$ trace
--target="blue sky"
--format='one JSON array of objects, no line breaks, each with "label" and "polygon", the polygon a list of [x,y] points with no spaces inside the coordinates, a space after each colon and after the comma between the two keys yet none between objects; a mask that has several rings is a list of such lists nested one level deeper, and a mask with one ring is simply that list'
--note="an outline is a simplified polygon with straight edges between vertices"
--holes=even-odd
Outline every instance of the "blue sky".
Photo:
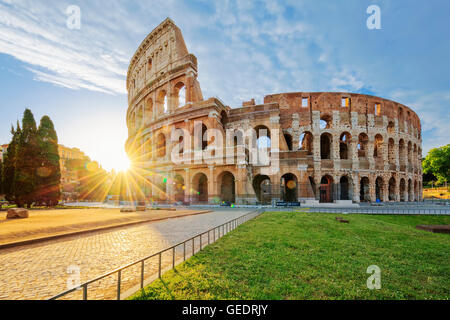
[{"label": "blue sky", "polygon": [[[71,147],[79,147],[93,159],[100,161],[106,169],[111,169],[125,158],[124,145],[127,135],[125,120],[127,105],[125,81],[128,62],[141,42],[149,32],[169,15],[181,29],[189,50],[199,58],[199,78],[205,98],[215,96],[232,107],[239,107],[243,101],[253,98],[260,103],[267,94],[297,91],[346,91],[371,94],[401,102],[416,111],[422,120],[424,155],[431,148],[450,143],[448,127],[450,117],[447,109],[450,105],[450,18],[450,1],[382,0],[285,0],[238,1],[216,0],[152,0],[130,1],[96,0],[86,1],[0,0],[0,143],[10,142],[10,125],[20,119],[25,108],[31,108],[37,121],[46,113],[54,121],[61,143]],[[374,3],[381,8],[381,30],[368,30],[366,8]],[[70,30],[66,25],[68,5],[78,5],[81,10],[81,30]]]}]

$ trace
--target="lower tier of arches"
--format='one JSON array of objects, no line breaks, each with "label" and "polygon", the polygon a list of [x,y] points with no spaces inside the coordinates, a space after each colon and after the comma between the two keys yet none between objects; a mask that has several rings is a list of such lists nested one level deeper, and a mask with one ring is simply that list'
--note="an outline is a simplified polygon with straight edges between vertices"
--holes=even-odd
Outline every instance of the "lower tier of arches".
[{"label": "lower tier of arches", "polygon": [[394,172],[315,172],[292,170],[281,170],[275,174],[268,174],[264,172],[253,172],[247,168],[231,168],[218,168],[212,167],[206,168],[188,169],[181,171],[156,172],[146,179],[137,192],[132,196],[138,199],[145,198],[147,202],[168,203],[214,204],[272,204],[279,201],[288,202],[302,202],[306,200],[316,200],[322,203],[331,203],[341,201],[351,201],[355,203],[366,202],[399,202],[422,201],[422,180],[418,175],[410,175]]}]

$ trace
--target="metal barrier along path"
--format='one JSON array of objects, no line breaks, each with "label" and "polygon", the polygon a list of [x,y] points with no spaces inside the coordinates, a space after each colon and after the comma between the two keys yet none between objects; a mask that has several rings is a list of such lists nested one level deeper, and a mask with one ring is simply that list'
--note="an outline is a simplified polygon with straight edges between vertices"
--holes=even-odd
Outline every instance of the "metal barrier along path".
[{"label": "metal barrier along path", "polygon": [[314,213],[337,213],[360,214],[385,215],[450,215],[450,208],[412,208],[348,208],[333,208],[318,207],[314,208],[308,208],[308,211]]},{"label": "metal barrier along path", "polygon": [[[177,263],[176,254],[177,249],[182,251],[181,259],[177,262],[182,262],[202,250],[207,245],[213,243],[231,231],[235,229],[240,225],[250,220],[255,218],[264,212],[264,208],[259,210],[254,211],[225,223],[177,244],[139,260],[111,271],[103,275],[85,282],[80,285],[52,297],[48,300],[55,300],[66,297],[72,293],[82,291],[82,300],[89,300],[89,288],[95,285],[97,286],[102,285],[101,281],[112,276],[116,276],[115,285],[115,299],[120,300],[123,296],[123,275],[126,270],[136,266],[139,269],[140,277],[132,276],[127,278],[128,281],[135,280],[140,282],[141,290],[144,286],[146,276],[145,271],[146,262],[153,258],[157,259],[157,275],[159,279],[164,272],[175,268]],[[164,269],[162,265],[163,256],[166,252],[170,255],[170,259],[168,259],[171,263],[169,267]],[[196,251],[196,243],[198,247]]]}]

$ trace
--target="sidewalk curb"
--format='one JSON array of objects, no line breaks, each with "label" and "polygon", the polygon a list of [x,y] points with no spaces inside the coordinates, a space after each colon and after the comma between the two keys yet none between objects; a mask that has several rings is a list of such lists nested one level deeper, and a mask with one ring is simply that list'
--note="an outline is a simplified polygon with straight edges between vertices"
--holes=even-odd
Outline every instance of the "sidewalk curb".
[{"label": "sidewalk curb", "polygon": [[50,236],[37,238],[32,239],[0,244],[0,250],[12,248],[25,245],[34,244],[47,241],[60,239],[68,237],[93,233],[101,231],[105,231],[142,224],[156,222],[171,219],[175,219],[184,217],[210,213],[214,210],[204,210],[188,214],[176,216],[168,217],[163,217],[151,220],[137,221],[119,224],[101,227],[83,230]]}]

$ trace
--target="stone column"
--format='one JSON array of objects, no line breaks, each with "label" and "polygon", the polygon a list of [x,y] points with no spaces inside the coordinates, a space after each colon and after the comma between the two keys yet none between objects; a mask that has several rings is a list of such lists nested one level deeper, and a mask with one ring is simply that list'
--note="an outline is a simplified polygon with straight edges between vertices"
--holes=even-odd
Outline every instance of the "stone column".
[{"label": "stone column", "polygon": [[215,204],[215,198],[217,195],[216,188],[217,182],[216,184],[216,179],[214,175],[214,166],[209,166],[208,187],[208,203],[211,204]]},{"label": "stone column", "polygon": [[185,172],[184,182],[185,184],[185,200],[184,200],[186,203],[190,203],[191,201],[191,196],[192,190],[190,173],[190,169],[186,167]]},{"label": "stone column", "polygon": [[352,174],[353,186],[353,202],[358,203],[360,203],[360,178],[358,173],[354,173]]}]

